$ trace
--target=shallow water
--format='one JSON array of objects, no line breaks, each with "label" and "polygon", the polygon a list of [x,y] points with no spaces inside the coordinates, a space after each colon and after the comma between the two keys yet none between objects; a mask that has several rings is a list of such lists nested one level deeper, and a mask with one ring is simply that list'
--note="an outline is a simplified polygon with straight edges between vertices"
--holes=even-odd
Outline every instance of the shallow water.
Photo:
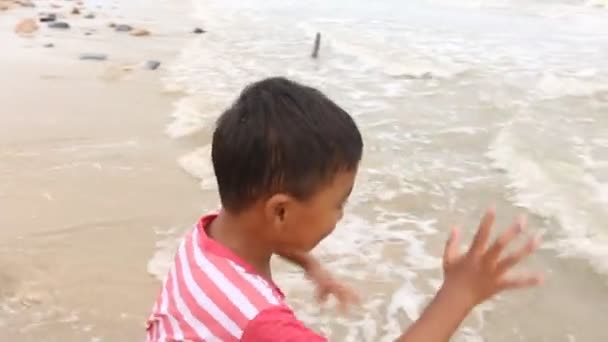
[{"label": "shallow water", "polygon": [[[366,145],[362,168],[345,218],[334,235],[322,243],[317,252],[331,268],[370,295],[360,312],[343,318],[321,313],[310,302],[311,291],[298,272],[279,264],[278,282],[286,289],[301,318],[334,339],[344,341],[389,341],[417,315],[440,283],[439,257],[448,226],[457,222],[473,226],[486,205],[498,204],[502,224],[522,210],[532,216],[530,234],[543,232],[546,246],[528,265],[548,273],[550,283],[540,290],[503,297],[478,309],[466,323],[457,339],[465,341],[605,341],[608,337],[605,312],[608,300],[608,13],[601,2],[565,1],[548,3],[539,1],[383,1],[372,4],[361,1],[258,2],[231,1],[195,1],[196,15],[209,32],[185,46],[165,80],[169,89],[182,89],[188,94],[178,102],[167,132],[171,138],[195,137],[201,146],[177,160],[184,169],[200,180],[206,208],[216,208],[215,184],[209,158],[209,133],[218,114],[232,101],[244,85],[267,76],[284,75],[320,88],[353,114],[362,129]],[[172,232],[159,245],[159,252],[151,261],[156,274],[162,273],[179,232]],[[316,31],[323,35],[319,60],[308,58]],[[557,312],[568,307],[568,315]]]}]

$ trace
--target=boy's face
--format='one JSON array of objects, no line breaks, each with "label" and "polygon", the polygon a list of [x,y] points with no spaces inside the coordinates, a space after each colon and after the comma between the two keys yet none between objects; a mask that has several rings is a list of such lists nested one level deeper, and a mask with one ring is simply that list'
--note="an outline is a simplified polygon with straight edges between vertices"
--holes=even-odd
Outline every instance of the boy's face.
[{"label": "boy's face", "polygon": [[[300,201],[292,197],[284,195],[273,196],[269,201],[269,212],[274,213],[273,226],[273,232],[276,249],[284,251],[301,251],[308,252],[333,231],[336,225],[343,215],[344,206],[352,190],[357,170],[353,171],[345,171],[337,173],[332,182],[322,188],[314,195],[306,201]],[[276,203],[272,204],[273,199]]]}]

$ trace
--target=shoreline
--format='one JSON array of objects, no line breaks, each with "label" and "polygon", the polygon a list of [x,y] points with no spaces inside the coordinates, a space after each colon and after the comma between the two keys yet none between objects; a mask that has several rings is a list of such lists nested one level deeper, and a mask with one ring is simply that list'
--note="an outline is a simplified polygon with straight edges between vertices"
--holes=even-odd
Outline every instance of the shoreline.
[{"label": "shoreline", "polygon": [[[201,214],[215,205],[216,196],[208,156],[208,129],[223,103],[234,95],[228,87],[262,71],[276,73],[292,70],[296,76],[321,81],[342,101],[369,114],[357,120],[369,136],[368,172],[362,173],[342,227],[316,252],[337,275],[371,296],[354,317],[337,317],[311,303],[312,291],[298,270],[277,262],[277,281],[286,293],[299,318],[336,340],[388,340],[418,316],[421,306],[440,283],[440,272],[436,257],[441,254],[446,227],[461,219],[467,228],[477,224],[479,206],[498,201],[501,228],[507,219],[526,209],[514,205],[505,171],[486,167],[487,157],[478,158],[495,136],[494,124],[506,118],[491,117],[504,111],[482,107],[468,90],[476,91],[483,83],[463,77],[472,88],[458,89],[438,83],[432,91],[396,98],[410,86],[427,84],[427,80],[377,79],[398,86],[386,94],[364,73],[353,72],[362,83],[330,68],[322,73],[307,64],[309,49],[293,54],[283,46],[273,32],[280,27],[271,16],[251,23],[252,38],[269,37],[274,40],[242,46],[248,35],[238,18],[234,22],[204,8],[200,21],[218,24],[201,44],[192,44],[190,52],[178,52],[192,35],[188,4],[159,1],[143,7],[141,2],[110,0],[92,21],[66,14],[72,28],[66,31],[48,30],[44,24],[31,38],[19,38],[12,32],[16,22],[42,9],[21,9],[0,13],[0,39],[7,44],[0,58],[0,72],[7,76],[0,84],[0,100],[6,106],[0,117],[0,206],[9,215],[0,215],[0,329],[7,340],[40,341],[132,341],[144,337],[144,323],[161,284],[153,275],[165,276],[165,263],[171,264],[175,245]],[[549,245],[525,263],[526,268],[545,271],[549,281],[542,289],[501,297],[474,312],[461,328],[455,341],[563,340],[604,341],[608,338],[601,326],[601,309],[606,303],[606,278],[593,272],[587,260],[568,257]],[[439,123],[454,105],[484,116],[474,118],[461,111],[439,128],[408,120],[407,116],[430,110],[429,101],[442,110]],[[150,29],[150,37],[134,37],[107,27],[110,22]],[[400,115],[386,107],[365,110],[365,100],[384,94],[388,99],[380,103],[404,109]],[[559,227],[532,213],[529,233]],[[107,61],[79,61],[80,53],[107,53]],[[159,70],[145,70],[144,63],[152,58],[162,62]],[[323,65],[337,61],[324,49],[320,56]],[[177,84],[199,90],[190,94],[178,92]],[[442,69],[433,64],[420,68],[433,74]],[[393,156],[393,152],[416,152],[407,158]],[[261,55],[267,65],[284,61],[269,69],[257,62]],[[167,71],[176,71],[172,80],[163,79]],[[494,91],[494,79],[488,79],[488,92]],[[267,46],[273,46],[272,54],[259,53]],[[167,88],[163,91],[163,81],[176,81]],[[77,2],[66,1],[64,12]],[[169,65],[179,53],[179,65]],[[344,86],[331,82],[344,78]],[[410,192],[395,191],[408,186]],[[99,1],[85,1],[92,6]]]},{"label": "shoreline", "polygon": [[[165,67],[174,59],[190,36],[191,27],[177,14],[187,6],[177,6],[169,13],[164,6],[133,10],[116,2],[107,4],[124,19],[95,6],[96,20],[69,16],[63,19],[72,26],[69,30],[55,31],[42,26],[29,38],[17,37],[12,26],[25,17],[35,17],[40,8],[27,8],[1,12],[0,38],[7,43],[0,59],[0,71],[5,77],[0,86],[0,101],[9,109],[0,116],[3,133],[0,137],[0,206],[10,214],[0,217],[0,242],[0,323],[0,329],[7,340],[36,341],[109,341],[136,340],[145,337],[144,325],[161,283],[148,273],[146,268],[161,230],[191,224],[200,212],[200,194],[196,185],[176,164],[176,159],[185,149],[164,134],[177,95],[164,92],[161,78]],[[117,32],[107,26],[107,21],[116,19],[130,25],[144,27],[152,32],[150,36],[137,37]],[[79,60],[80,53],[103,53],[109,57],[104,61]],[[161,61],[161,70],[148,70],[143,63],[152,59]],[[181,23],[182,31],[166,29],[177,22]],[[73,2],[61,2],[67,8],[73,7]],[[43,47],[50,42],[54,45],[50,48]]]}]

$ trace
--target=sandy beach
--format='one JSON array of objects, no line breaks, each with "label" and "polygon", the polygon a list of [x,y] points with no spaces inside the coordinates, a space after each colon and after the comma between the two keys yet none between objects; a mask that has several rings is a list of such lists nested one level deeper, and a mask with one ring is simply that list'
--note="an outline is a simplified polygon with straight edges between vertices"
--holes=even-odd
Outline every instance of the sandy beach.
[{"label": "sandy beach", "polygon": [[[284,75],[322,90],[353,114],[365,138],[364,159],[344,218],[334,233],[314,251],[335,274],[360,290],[366,297],[360,309],[341,317],[311,301],[313,289],[299,271],[278,261],[275,277],[302,321],[336,341],[390,341],[416,318],[441,282],[441,253],[449,226],[461,223],[469,237],[483,209],[495,203],[502,228],[517,214],[529,215],[529,234],[543,233],[544,247],[523,266],[546,273],[547,283],[539,289],[501,296],[472,312],[453,340],[457,342],[490,342],[515,341],[608,342],[607,287],[608,119],[608,48],[608,12],[604,7],[559,0],[551,3],[533,0],[444,1],[425,0],[369,2],[357,0],[299,2],[231,0],[144,0],[32,1],[0,0],[0,265],[0,341],[142,341],[144,325],[180,238],[204,212],[217,208],[217,192],[210,160],[210,133],[217,116],[247,83],[272,75]],[[324,33],[318,59],[309,58],[316,32]],[[49,13],[70,28],[49,28]]]},{"label": "sandy beach", "polygon": [[[171,60],[193,28],[184,25],[182,30],[168,31],[153,11],[160,8],[135,13],[117,3],[105,3],[104,7],[57,1],[59,8],[48,8],[55,13],[65,13],[63,20],[72,26],[67,30],[53,30],[40,23],[40,28],[29,37],[20,37],[13,32],[14,26],[25,18],[38,18],[38,14],[48,2],[39,1],[36,8],[17,8],[0,13],[0,39],[3,43],[0,58],[0,102],[3,106],[0,116],[0,338],[4,341],[130,341],[142,340],[145,320],[160,283],[147,274],[146,266],[156,240],[155,229],[191,224],[199,212],[199,193],[189,178],[174,163],[181,147],[165,137],[164,130],[176,94],[164,92],[160,82],[164,64]],[[137,37],[106,27],[111,21],[144,27],[151,32],[150,36]],[[108,55],[105,61],[79,60],[80,53],[100,53]],[[143,63],[152,59],[162,62],[159,70],[148,70]],[[162,18],[170,18],[181,9],[176,5],[172,11],[164,11]],[[80,16],[67,14],[76,6],[83,12]],[[96,19],[81,18],[86,13],[95,13]],[[174,204],[167,210],[167,202]]]}]

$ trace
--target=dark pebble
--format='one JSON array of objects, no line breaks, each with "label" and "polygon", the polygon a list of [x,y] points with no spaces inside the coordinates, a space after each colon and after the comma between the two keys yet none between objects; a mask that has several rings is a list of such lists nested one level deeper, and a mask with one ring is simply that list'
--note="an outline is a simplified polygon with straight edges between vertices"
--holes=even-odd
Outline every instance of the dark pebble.
[{"label": "dark pebble", "polygon": [[115,27],[115,30],[118,32],[128,32],[132,30],[133,28],[129,25],[124,24],[120,24]]},{"label": "dark pebble", "polygon": [[202,34],[206,32],[204,29],[200,28],[195,28],[193,31],[194,34]]},{"label": "dark pebble", "polygon": [[69,29],[70,27],[70,25],[68,23],[64,22],[50,22],[48,25],[49,28],[58,29]]},{"label": "dark pebble", "polygon": [[84,16],[84,18],[89,19],[94,19],[95,17],[95,15],[91,13],[92,14],[86,14],[88,15]]},{"label": "dark pebble", "polygon": [[156,70],[161,64],[161,62],[154,60],[148,60],[150,61],[146,61],[145,66],[147,69],[152,70]]},{"label": "dark pebble", "polygon": [[57,18],[56,14],[52,13],[48,14],[41,14],[41,15],[39,19],[40,22],[52,22],[56,21]]},{"label": "dark pebble", "polygon": [[106,60],[108,56],[106,54],[98,53],[84,53],[79,56],[80,61],[81,60],[89,60],[102,61]]},{"label": "dark pebble", "polygon": [[46,43],[48,44],[44,44],[43,47],[48,48],[53,48],[54,46],[54,44],[52,43]]}]

